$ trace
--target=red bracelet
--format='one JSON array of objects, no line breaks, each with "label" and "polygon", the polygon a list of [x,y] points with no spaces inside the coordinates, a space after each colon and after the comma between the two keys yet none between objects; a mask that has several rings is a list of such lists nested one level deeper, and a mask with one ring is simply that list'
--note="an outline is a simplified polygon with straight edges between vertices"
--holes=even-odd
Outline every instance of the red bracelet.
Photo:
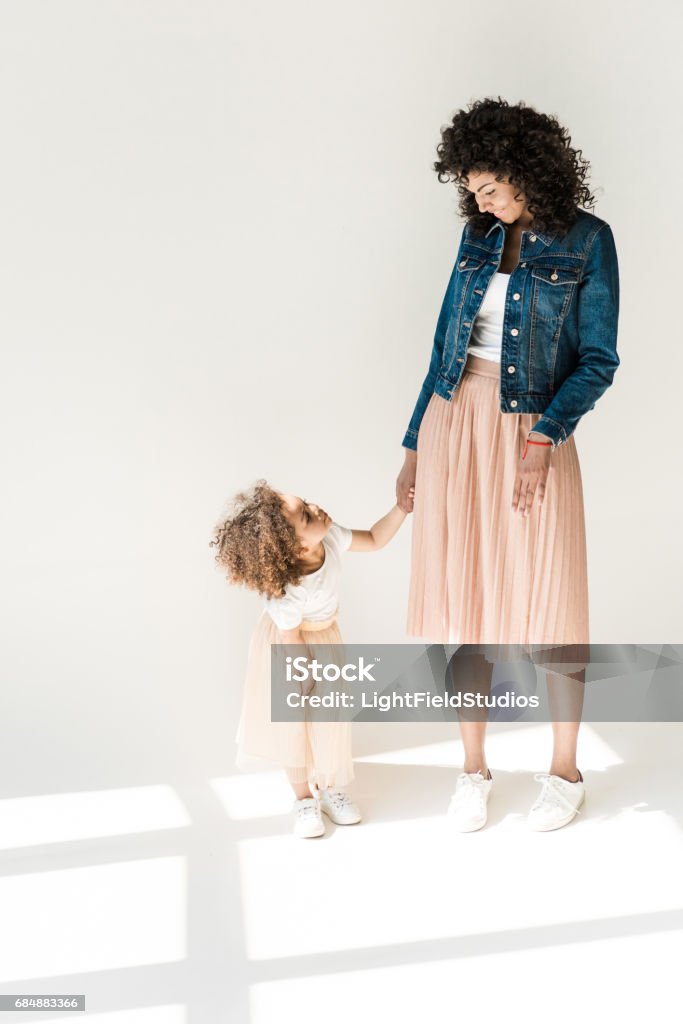
[{"label": "red bracelet", "polygon": [[527,439],[525,445],[524,451],[522,455],[522,459],[525,459],[527,452],[527,448],[528,444],[533,444],[537,445],[546,446],[552,445],[552,441],[550,440],[546,442],[540,442]]}]

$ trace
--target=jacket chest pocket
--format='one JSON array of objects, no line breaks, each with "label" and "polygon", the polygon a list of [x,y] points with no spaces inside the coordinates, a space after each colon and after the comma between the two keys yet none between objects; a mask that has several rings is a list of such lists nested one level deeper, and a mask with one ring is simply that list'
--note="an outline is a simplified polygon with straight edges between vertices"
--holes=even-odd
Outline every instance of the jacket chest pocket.
[{"label": "jacket chest pocket", "polygon": [[563,320],[571,302],[579,277],[579,267],[543,266],[533,266],[531,270],[532,292],[532,314],[536,319],[549,322],[555,322]]},{"label": "jacket chest pocket", "polygon": [[457,276],[456,274],[454,301],[454,309],[458,310],[462,308],[467,300],[480,276],[480,270],[486,261],[480,256],[465,252],[461,254],[456,264]]},{"label": "jacket chest pocket", "polygon": [[456,282],[456,292],[461,304],[468,290],[470,283],[478,277],[480,269],[483,265],[484,261],[481,257],[472,255],[464,252],[456,264],[457,275]]},{"label": "jacket chest pocket", "polygon": [[484,261],[480,256],[467,253],[462,253],[460,258],[457,262],[456,266],[459,273],[465,276],[470,272],[481,267]]}]

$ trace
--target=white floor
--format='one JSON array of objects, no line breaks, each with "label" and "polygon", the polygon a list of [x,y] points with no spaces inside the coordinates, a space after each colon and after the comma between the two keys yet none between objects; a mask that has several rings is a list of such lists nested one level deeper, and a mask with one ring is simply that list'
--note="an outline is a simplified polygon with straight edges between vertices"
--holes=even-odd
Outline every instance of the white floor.
[{"label": "white floor", "polygon": [[[253,1024],[366,1021],[380,1014],[393,1024],[451,1021],[463,1013],[514,1022],[639,1021],[645,1014],[669,1020],[678,1001],[678,969],[683,937],[683,810],[681,725],[583,724],[580,751],[588,798],[577,822],[546,835],[528,831],[525,817],[538,789],[532,773],[547,769],[550,726],[491,726],[487,754],[494,775],[489,824],[479,834],[450,835],[444,813],[460,762],[460,743],[440,725],[392,725],[383,728],[383,750],[377,751],[377,727],[355,726],[356,779],[349,789],[366,816],[362,824],[345,828],[328,824],[325,837],[307,842],[291,837],[291,793],[279,773],[238,774],[172,787],[161,786],[45,798],[3,801],[0,956],[0,992],[86,992],[89,1019],[108,1024]],[[5,1013],[3,1020],[83,1021],[84,1013]]]}]

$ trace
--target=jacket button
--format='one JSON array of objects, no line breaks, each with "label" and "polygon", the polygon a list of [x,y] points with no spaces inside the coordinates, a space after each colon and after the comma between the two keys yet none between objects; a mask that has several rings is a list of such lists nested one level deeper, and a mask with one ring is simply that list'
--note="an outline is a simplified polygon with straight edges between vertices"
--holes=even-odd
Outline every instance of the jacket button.
[{"label": "jacket button", "polygon": [[515,372],[515,368],[514,365],[511,365],[507,367],[508,371],[511,374]]},{"label": "jacket button", "polygon": [[475,289],[475,294],[483,294],[483,291],[480,289]]},{"label": "jacket button", "polygon": [[551,280],[557,280],[558,278],[558,276],[556,272],[553,272],[551,275]]},{"label": "jacket button", "polygon": [[514,328],[510,332],[512,336],[517,336],[519,333],[518,329]]},{"label": "jacket button", "polygon": [[464,267],[466,265],[467,261],[468,260],[464,259],[460,261],[459,265],[460,267]]},{"label": "jacket button", "polygon": [[520,265],[525,268],[528,265],[526,264],[528,263],[524,262]]},{"label": "jacket button", "polygon": [[513,299],[515,300],[519,300],[521,296],[520,293],[514,293],[513,295]]},{"label": "jacket button", "polygon": [[534,234],[533,233],[530,237],[530,240],[532,243],[536,241],[537,240],[537,236]]},{"label": "jacket button", "polygon": [[514,400],[514,399],[510,401],[510,405],[513,409],[514,408],[518,405],[517,400]]},{"label": "jacket button", "polygon": [[462,362],[465,360],[461,357],[458,357],[457,360],[458,362]]}]

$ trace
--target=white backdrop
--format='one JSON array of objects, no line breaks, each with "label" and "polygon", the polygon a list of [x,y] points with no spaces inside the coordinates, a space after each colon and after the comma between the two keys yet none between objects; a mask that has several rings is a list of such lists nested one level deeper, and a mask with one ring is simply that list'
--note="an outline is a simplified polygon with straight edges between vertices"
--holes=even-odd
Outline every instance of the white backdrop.
[{"label": "white backdrop", "polygon": [[[454,185],[440,185],[431,169],[440,130],[457,108],[486,94],[524,101],[559,117],[592,164],[598,214],[613,226],[621,268],[620,366],[613,386],[577,429],[587,513],[592,641],[602,642],[676,641],[679,625],[681,558],[678,409],[682,338],[672,306],[679,267],[680,80],[676,2],[579,4],[558,23],[541,4],[388,3],[384,2],[231,4],[204,0],[5,2],[0,5],[0,101],[3,138],[2,287],[2,542],[6,681],[2,754],[6,795],[136,779],[233,772],[233,742],[248,636],[261,606],[257,596],[228,587],[211,562],[210,531],[229,497],[258,478],[321,503],[343,525],[366,529],[392,506],[403,437],[428,362],[437,316],[461,233]],[[409,518],[392,544],[377,555],[348,555],[340,622],[347,641],[403,641],[411,528]]]}]

